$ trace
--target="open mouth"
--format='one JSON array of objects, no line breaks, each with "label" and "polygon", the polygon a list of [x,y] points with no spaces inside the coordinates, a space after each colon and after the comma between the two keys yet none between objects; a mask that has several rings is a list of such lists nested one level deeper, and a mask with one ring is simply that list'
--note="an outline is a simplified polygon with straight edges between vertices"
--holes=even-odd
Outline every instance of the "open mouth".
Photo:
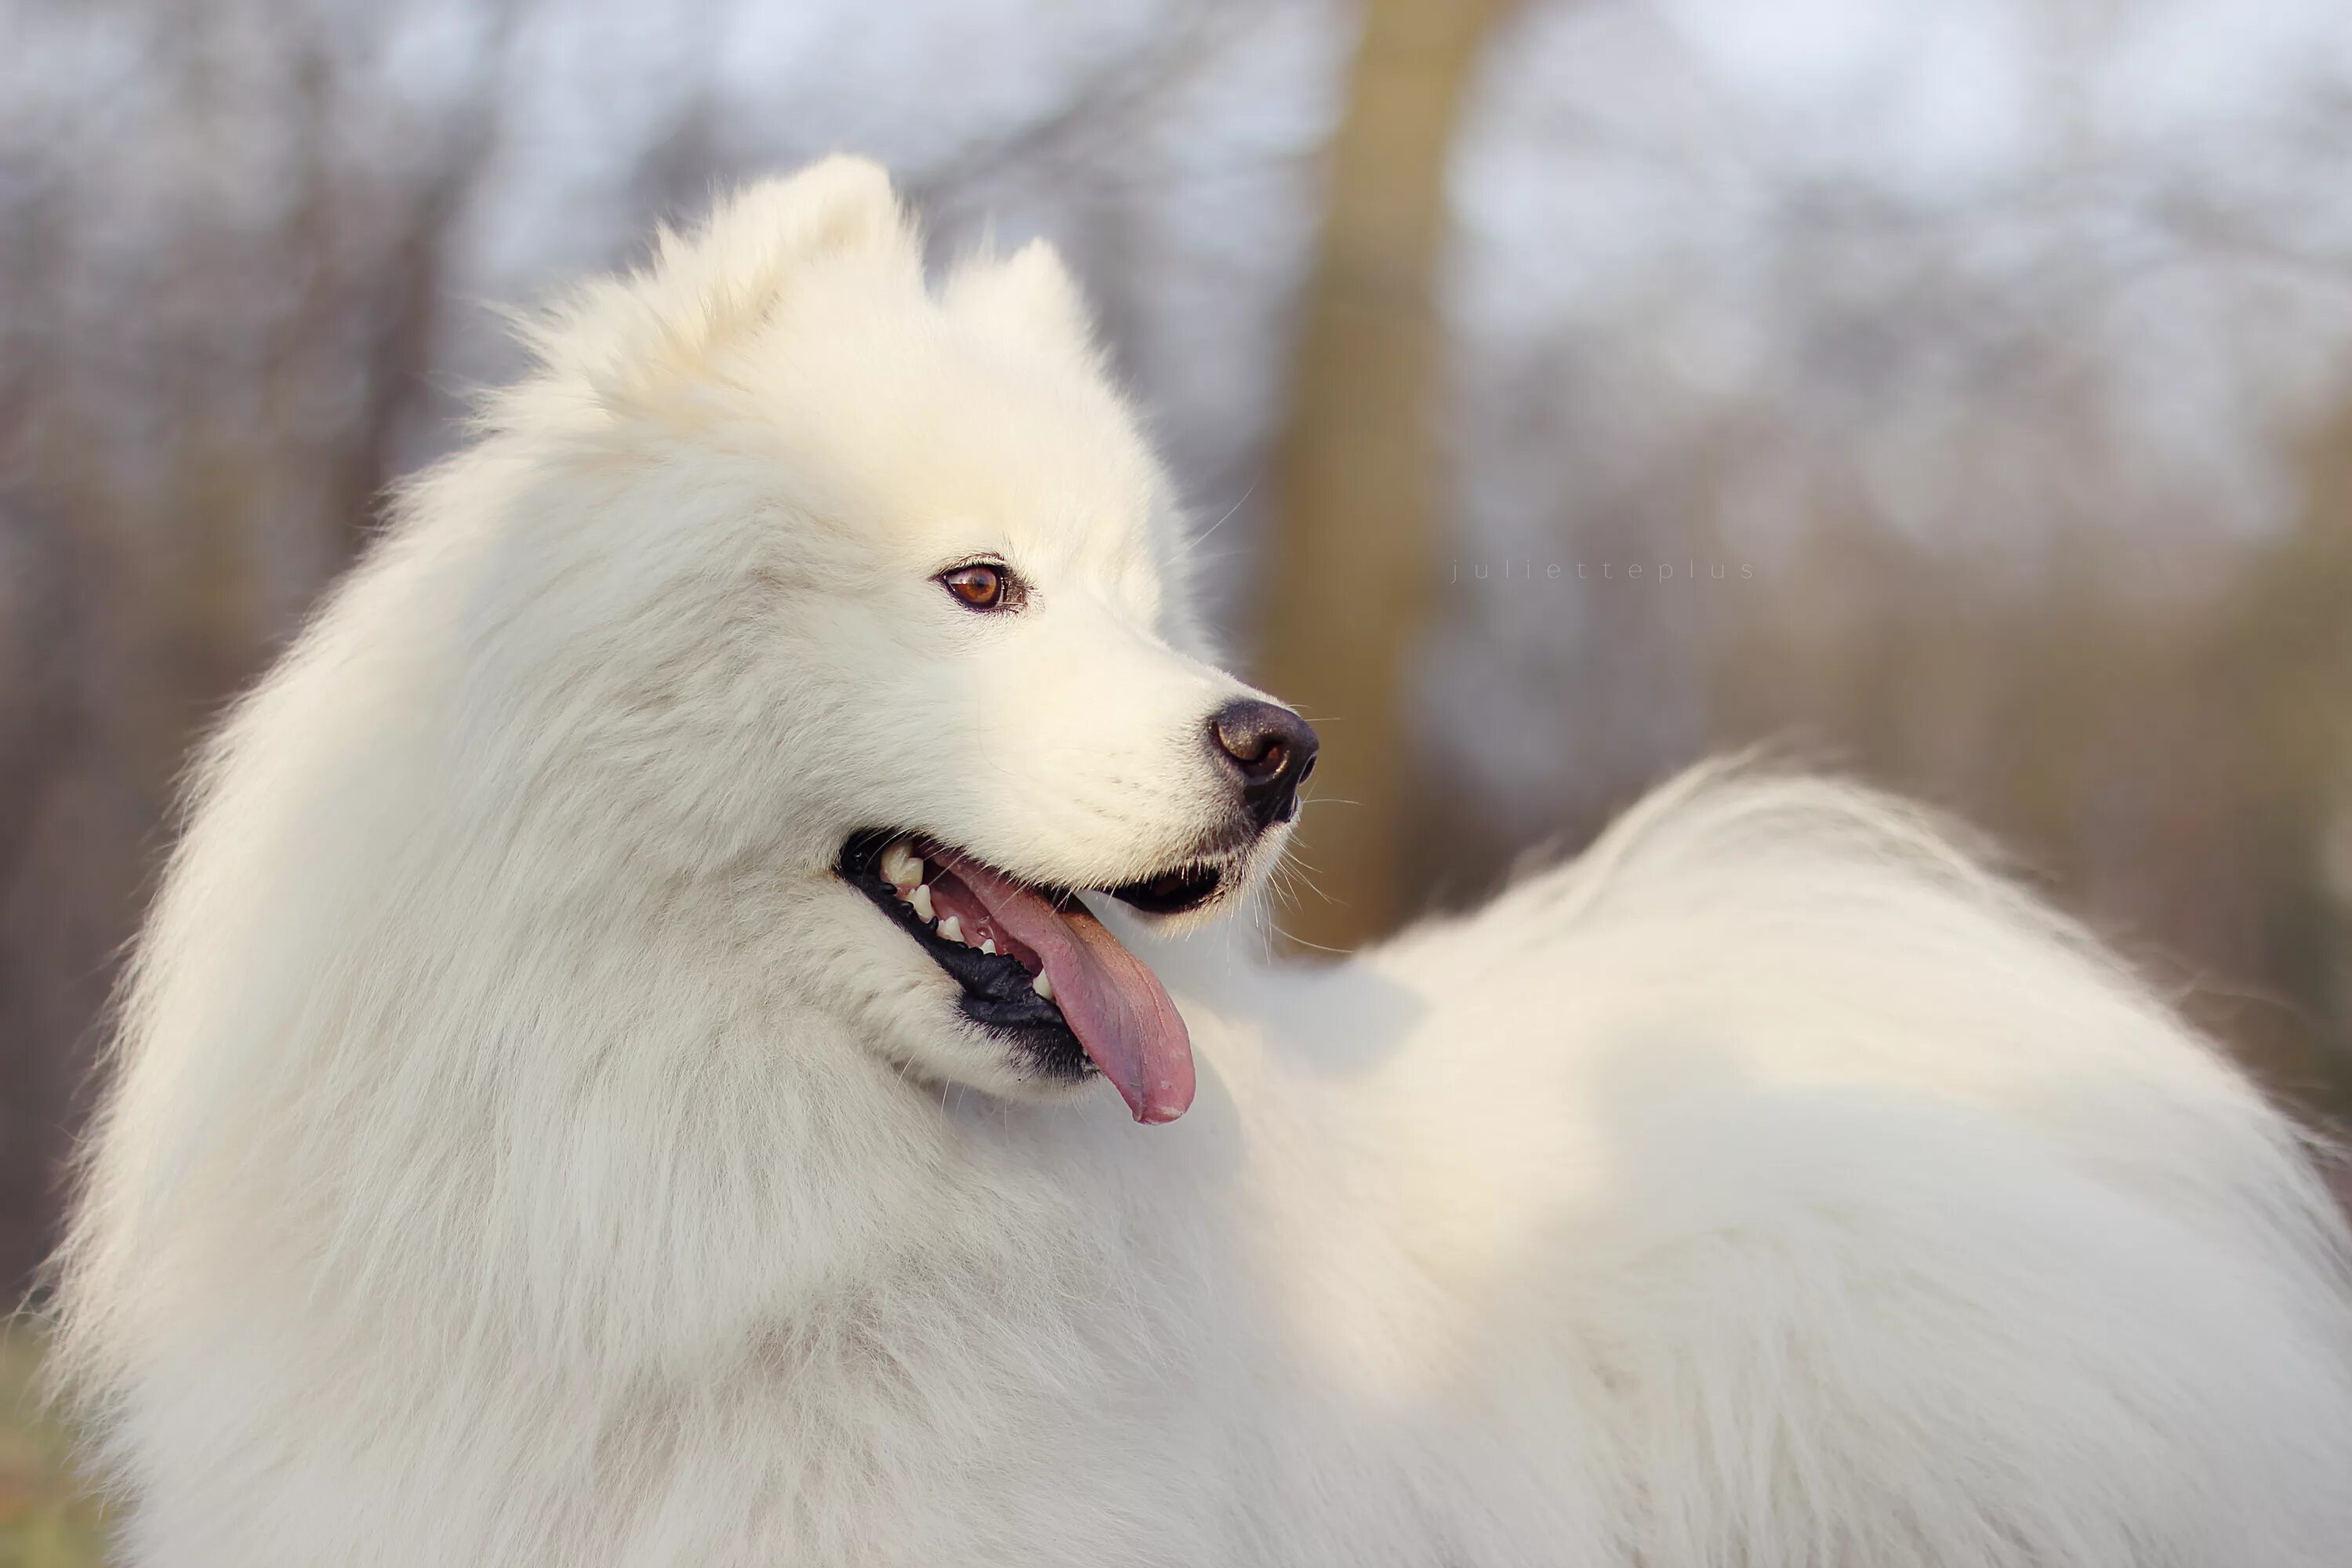
[{"label": "open mouth", "polygon": [[[1024,882],[959,851],[917,835],[872,829],[852,836],[843,847],[835,871],[884,910],[961,989],[961,1006],[973,1022],[1017,1047],[1041,1076],[1076,1079],[1098,1071],[1117,1088],[1139,1122],[1171,1121],[1190,1105],[1194,1075],[1185,1026],[1157,978],[1067,889]],[[1221,891],[1230,869],[1219,861],[1202,861],[1139,882],[1100,890],[1150,914],[1175,914],[1201,907]]]}]

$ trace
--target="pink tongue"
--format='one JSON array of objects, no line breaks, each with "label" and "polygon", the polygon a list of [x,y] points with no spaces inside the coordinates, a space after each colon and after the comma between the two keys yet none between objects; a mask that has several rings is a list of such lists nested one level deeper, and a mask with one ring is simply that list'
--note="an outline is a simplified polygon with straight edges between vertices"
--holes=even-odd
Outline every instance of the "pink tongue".
[{"label": "pink tongue", "polygon": [[1181,1116],[1192,1102],[1195,1085],[1188,1033],[1181,1018],[1155,975],[1079,903],[1057,909],[1038,894],[987,868],[959,858],[948,859],[949,869],[980,899],[999,928],[1032,950],[1041,960],[1064,1018],[1094,1063],[1119,1091],[1139,1123],[1164,1123]]}]

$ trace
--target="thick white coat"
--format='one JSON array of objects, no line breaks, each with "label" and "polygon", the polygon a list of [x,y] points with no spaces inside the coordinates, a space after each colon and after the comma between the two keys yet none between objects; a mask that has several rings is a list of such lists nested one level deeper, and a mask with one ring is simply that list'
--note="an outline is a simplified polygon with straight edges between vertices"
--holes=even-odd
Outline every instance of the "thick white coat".
[{"label": "thick white coat", "polygon": [[[1076,293],[1048,251],[970,263],[935,294],[881,172],[842,160],[745,192],[635,277],[597,282],[530,326],[541,368],[488,405],[478,442],[406,493],[394,525],[210,746],[124,1002],[114,1079],[65,1260],[61,1352],[124,1505],[121,1561],[143,1568],[457,1564],[1505,1564],[1681,1568],[2338,1568],[2352,1552],[2352,1336],[2344,1234],[2295,1131],[2137,979],[1903,805],[1839,784],[1707,773],[1654,795],[1581,858],[1340,966],[1265,963],[1245,919],[1189,934],[1133,931],[1191,1020],[1202,1091],[1180,1123],[1137,1128],[1101,1085],[1055,1093],[959,1021],[946,977],[827,868],[854,828],[918,827],[1038,879],[1107,886],[1171,865],[1222,806],[1200,725],[1241,687],[1202,657],[1167,486],[1099,370]],[[1020,615],[971,616],[930,574],[978,552],[1003,555],[1034,584]]]}]

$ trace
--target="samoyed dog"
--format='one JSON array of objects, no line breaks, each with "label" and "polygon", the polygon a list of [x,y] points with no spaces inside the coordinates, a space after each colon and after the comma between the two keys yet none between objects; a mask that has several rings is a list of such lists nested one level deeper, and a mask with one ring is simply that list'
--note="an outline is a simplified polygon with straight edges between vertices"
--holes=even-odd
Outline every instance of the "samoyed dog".
[{"label": "samoyed dog", "polygon": [[210,745],[123,1001],[115,1069],[61,1268],[61,1356],[121,1505],[120,1561],[137,1565],[1071,1564],[1696,1568],[2337,1568],[2352,1559],[2352,1249],[2296,1130],[2126,969],[1902,805],[1840,784],[1717,770],[1665,788],[1572,863],[1338,966],[1267,963],[1247,911],[1286,837],[1317,745],[1301,719],[1212,663],[1186,594],[1178,511],[1049,249],[969,262],[934,289],[884,173],[844,159],[744,192],[633,276],[593,282],[529,328],[538,368],[488,404],[477,442],[410,489],[394,524]]}]

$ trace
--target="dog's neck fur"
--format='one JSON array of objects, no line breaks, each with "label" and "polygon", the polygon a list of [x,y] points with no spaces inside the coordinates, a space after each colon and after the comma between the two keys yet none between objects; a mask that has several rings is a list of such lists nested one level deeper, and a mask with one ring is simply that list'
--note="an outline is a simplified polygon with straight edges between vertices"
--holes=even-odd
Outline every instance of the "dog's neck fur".
[{"label": "dog's neck fur", "polygon": [[[310,710],[347,750],[310,749],[299,777],[231,726],[207,765],[207,805],[187,841],[143,958],[130,1012],[184,1037],[149,1040],[205,1075],[240,1074],[279,1086],[270,1099],[215,1096],[245,1120],[180,1117],[131,1204],[142,1245],[165,1250],[205,1186],[233,1183],[247,1195],[212,1210],[254,1228],[235,1241],[259,1288],[283,1293],[290,1272],[355,1333],[410,1339],[438,1355],[483,1352],[605,1378],[611,1365],[705,1367],[805,1318],[929,1273],[1031,1279],[1039,1299],[1115,1268],[1116,1216],[1070,1196],[1009,1131],[1076,1109],[976,1110],[940,1088],[905,1079],[862,1038],[856,1023],[810,994],[844,922],[825,869],[657,868],[634,863],[551,802],[526,822],[470,816],[410,731],[365,711],[368,651],[333,626],[247,707]],[[278,954],[307,977],[267,1016],[192,1004],[181,990],[217,969],[187,957],[218,941]],[[307,863],[300,904],[247,902],[240,889],[285,859]],[[366,789],[321,790],[322,767]],[[193,1037],[211,1029],[240,1031],[233,1044]]]},{"label": "dog's neck fur", "polygon": [[[479,1226],[529,1225],[535,1234],[480,1234],[480,1259],[453,1271],[457,1289],[481,1288],[504,1258],[527,1260],[524,1279],[492,1283],[493,1298],[555,1353],[707,1363],[815,1310],[840,1310],[910,1272],[988,1268],[988,1252],[1041,1262],[1050,1195],[1040,1173],[1013,1155],[992,1121],[953,1115],[949,1091],[899,1076],[845,1019],[801,993],[800,977],[769,945],[802,942],[793,921],[743,921],[723,888],[690,886],[581,909],[509,962],[541,969],[537,997],[569,996],[562,1014],[518,1021],[515,1034],[497,1041],[456,1040],[423,1019],[419,1034],[446,1052],[490,1051],[494,1076],[473,1147],[442,1150],[509,1192],[481,1208]],[[386,1215],[395,1235],[448,1237],[438,1216]],[[420,1155],[440,1143],[431,1111],[414,1129]],[[555,1152],[537,1168],[507,1163],[519,1148]],[[467,998],[451,1013],[478,1017],[479,1004]]]}]

